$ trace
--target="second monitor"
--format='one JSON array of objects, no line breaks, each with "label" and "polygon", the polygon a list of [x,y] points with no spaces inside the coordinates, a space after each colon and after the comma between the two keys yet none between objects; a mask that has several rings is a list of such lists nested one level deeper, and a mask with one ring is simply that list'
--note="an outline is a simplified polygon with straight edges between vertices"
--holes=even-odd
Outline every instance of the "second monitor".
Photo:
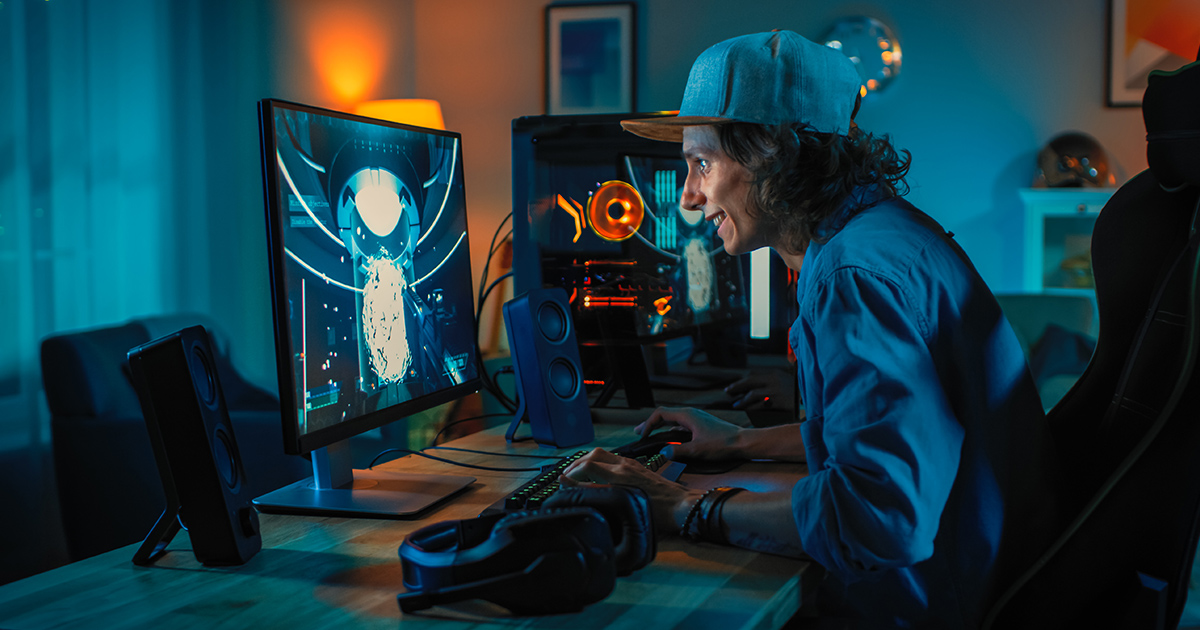
[{"label": "second monitor", "polygon": [[[688,172],[678,144],[650,141],[625,132],[618,122],[630,115],[528,116],[513,121],[514,289],[517,295],[534,288],[558,286],[567,290],[577,326],[586,379],[611,393],[614,386],[623,386],[631,406],[653,406],[642,349],[675,346],[666,341],[686,336],[713,355],[743,344],[748,313],[742,257],[727,255],[713,225],[703,220],[703,212],[680,212],[679,199]],[[655,379],[666,377],[660,364]]]}]

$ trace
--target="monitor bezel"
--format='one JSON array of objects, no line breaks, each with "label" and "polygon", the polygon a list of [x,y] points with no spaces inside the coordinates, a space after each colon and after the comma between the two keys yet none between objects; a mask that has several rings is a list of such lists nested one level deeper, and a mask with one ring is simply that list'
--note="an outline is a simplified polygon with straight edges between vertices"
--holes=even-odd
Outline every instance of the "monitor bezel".
[{"label": "monitor bezel", "polygon": [[[284,252],[284,215],[279,196],[278,173],[272,158],[275,152],[275,111],[279,108],[427,134],[444,136],[456,139],[460,158],[458,169],[462,169],[462,138],[460,133],[392,122],[275,98],[264,98],[258,102],[263,181],[272,312],[284,447],[287,454],[305,454],[405,418],[409,416],[478,392],[483,384],[477,368],[474,376],[459,384],[333,425],[301,434],[296,419],[300,403],[296,400],[295,375],[292,360],[294,350],[288,325],[286,262]],[[469,228],[464,244],[470,253]],[[478,356],[471,356],[470,365],[476,366]],[[477,342],[471,345],[473,354],[478,354]],[[468,290],[473,297],[473,278]]]}]

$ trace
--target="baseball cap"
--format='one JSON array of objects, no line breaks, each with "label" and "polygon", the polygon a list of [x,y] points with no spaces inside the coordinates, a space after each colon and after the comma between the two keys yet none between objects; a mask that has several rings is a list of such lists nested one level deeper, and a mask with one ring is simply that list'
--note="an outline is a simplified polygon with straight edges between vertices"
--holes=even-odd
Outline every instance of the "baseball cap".
[{"label": "baseball cap", "polygon": [[728,122],[745,122],[769,125],[807,123],[817,132],[847,134],[862,83],[853,63],[840,52],[813,42],[791,31],[771,31],[732,38],[708,48],[697,59],[691,69],[678,116],[621,121],[623,128],[637,135],[657,140],[682,142],[683,127]]}]

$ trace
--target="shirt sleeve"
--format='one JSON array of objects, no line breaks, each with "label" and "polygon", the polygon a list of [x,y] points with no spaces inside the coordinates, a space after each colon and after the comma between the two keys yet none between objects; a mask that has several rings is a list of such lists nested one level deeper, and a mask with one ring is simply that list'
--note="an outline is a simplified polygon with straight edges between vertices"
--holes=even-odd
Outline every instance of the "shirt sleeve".
[{"label": "shirt sleeve", "polygon": [[869,577],[881,569],[909,566],[931,557],[939,521],[957,473],[964,432],[950,406],[928,345],[931,323],[909,306],[914,302],[899,284],[865,270],[852,268],[835,271],[815,288],[800,312],[797,360],[805,372],[805,393],[816,400],[805,408],[809,415],[802,427],[809,450],[810,474],[793,487],[792,506],[803,547],[815,560],[847,582]]}]

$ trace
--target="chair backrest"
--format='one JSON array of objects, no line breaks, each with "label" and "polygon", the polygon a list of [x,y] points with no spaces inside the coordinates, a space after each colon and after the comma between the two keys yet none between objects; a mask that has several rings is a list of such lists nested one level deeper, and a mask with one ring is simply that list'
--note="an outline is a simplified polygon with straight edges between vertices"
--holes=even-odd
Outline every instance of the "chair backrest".
[{"label": "chair backrest", "polygon": [[1200,66],[1197,62],[1178,72],[1153,76],[1144,103],[1150,149],[1150,168],[1119,188],[1102,211],[1093,232],[1092,253],[1100,328],[1095,353],[1081,378],[1048,416],[1065,468],[1064,513],[1070,516],[1057,540],[1027,572],[1000,597],[985,624],[985,628],[1175,627],[1186,601],[1187,583],[1200,531],[1200,381],[1194,362],[1200,350],[1200,312],[1196,287],[1200,263],[1200,240],[1195,229],[1200,203],[1200,93]]},{"label": "chair backrest", "polygon": [[1052,293],[997,293],[995,296],[1018,338],[1023,350],[1029,355],[1048,327],[1052,325],[1093,337],[1097,334],[1095,306],[1091,298],[1083,295]]}]

